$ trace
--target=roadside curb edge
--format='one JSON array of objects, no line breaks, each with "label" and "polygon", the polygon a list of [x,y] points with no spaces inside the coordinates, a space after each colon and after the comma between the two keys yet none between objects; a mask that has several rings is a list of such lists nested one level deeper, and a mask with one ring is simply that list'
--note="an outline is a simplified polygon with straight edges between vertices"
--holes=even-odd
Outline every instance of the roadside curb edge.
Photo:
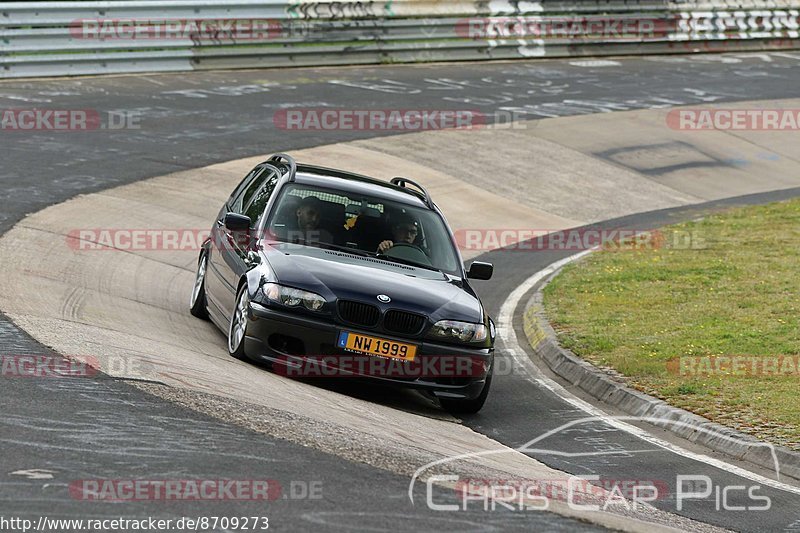
[{"label": "roadside curb edge", "polygon": [[534,353],[554,373],[598,400],[633,416],[662,419],[665,423],[649,422],[678,436],[726,455],[775,472],[777,462],[781,474],[800,481],[800,453],[780,446],[769,444],[733,429],[710,421],[705,418],[680,408],[670,405],[664,401],[631,388],[561,346],[553,329],[546,316],[543,304],[543,288],[567,265],[562,265],[537,285],[525,305],[523,316],[523,327],[527,341]]}]

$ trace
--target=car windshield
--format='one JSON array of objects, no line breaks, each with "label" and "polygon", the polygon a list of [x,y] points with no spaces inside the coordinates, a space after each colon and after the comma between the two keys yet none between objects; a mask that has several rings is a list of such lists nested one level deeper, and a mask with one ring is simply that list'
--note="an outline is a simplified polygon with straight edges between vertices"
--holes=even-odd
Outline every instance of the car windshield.
[{"label": "car windshield", "polygon": [[348,251],[355,254],[372,256],[421,268],[437,270],[457,275],[459,262],[448,231],[443,220],[436,212],[373,196],[364,196],[350,192],[293,183],[285,188],[266,226],[269,237],[274,240]]}]

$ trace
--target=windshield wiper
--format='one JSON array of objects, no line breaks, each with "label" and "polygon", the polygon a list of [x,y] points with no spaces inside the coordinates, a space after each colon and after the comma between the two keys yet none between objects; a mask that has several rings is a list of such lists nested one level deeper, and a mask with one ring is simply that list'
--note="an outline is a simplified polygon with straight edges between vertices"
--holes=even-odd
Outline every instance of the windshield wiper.
[{"label": "windshield wiper", "polygon": [[388,256],[383,254],[376,254],[377,258],[385,261],[398,263],[434,271],[438,272],[443,273],[441,270],[431,265],[421,263],[406,259],[402,259],[397,257]]},{"label": "windshield wiper", "polygon": [[355,255],[374,257],[375,254],[356,248],[337,245],[327,242],[312,240],[308,240],[298,237],[294,237],[291,239],[285,239],[281,238],[275,240],[278,242],[289,244],[305,246],[317,247],[325,249],[329,249],[346,252]]},{"label": "windshield wiper", "polygon": [[438,272],[442,272],[441,270],[430,265],[416,262],[410,260],[387,256],[376,252],[369,252],[361,249],[321,242],[308,242],[309,245],[317,245],[322,248],[326,248],[360,256],[374,258],[385,261],[397,263],[430,270]]},{"label": "windshield wiper", "polygon": [[354,255],[369,257],[374,257],[376,254],[365,251],[360,249],[328,243],[315,241],[308,241],[307,244],[312,246],[315,245],[321,248],[331,249],[348,253]]}]

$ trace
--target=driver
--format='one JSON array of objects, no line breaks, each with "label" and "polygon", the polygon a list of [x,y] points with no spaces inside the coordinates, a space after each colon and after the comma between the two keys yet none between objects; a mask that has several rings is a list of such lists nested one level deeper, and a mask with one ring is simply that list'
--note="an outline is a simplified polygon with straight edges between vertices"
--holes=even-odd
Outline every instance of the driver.
[{"label": "driver", "polygon": [[380,242],[378,246],[378,253],[384,253],[393,247],[397,243],[416,244],[417,237],[419,233],[419,224],[412,216],[407,213],[403,213],[399,215],[391,226],[392,238]]}]

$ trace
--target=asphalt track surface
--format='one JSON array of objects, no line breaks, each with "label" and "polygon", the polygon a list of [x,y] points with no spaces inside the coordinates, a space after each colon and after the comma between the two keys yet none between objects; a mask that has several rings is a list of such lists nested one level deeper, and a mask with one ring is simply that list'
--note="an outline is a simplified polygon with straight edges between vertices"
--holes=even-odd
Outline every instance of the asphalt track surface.
[{"label": "asphalt track surface", "polygon": [[[560,61],[206,73],[9,82],[0,84],[0,108],[61,108],[135,112],[141,117],[139,129],[74,133],[1,132],[2,153],[0,231],[4,232],[26,214],[81,193],[95,191],[157,175],[268,152],[288,150],[386,134],[372,131],[281,131],[271,119],[280,105],[358,109],[478,109],[489,114],[499,109],[526,118],[742,100],[796,97],[800,79],[800,52],[668,58],[617,59],[617,65],[591,67]],[[522,529],[575,530],[586,525],[545,513],[493,512],[434,513],[419,505],[411,508],[407,497],[408,479],[218,422],[147,395],[123,383],[108,379],[58,380],[2,378],[0,433],[0,510],[4,516],[50,517],[267,515],[275,526],[332,530],[359,528],[423,530]],[[650,446],[626,434],[594,421],[579,431],[557,433],[545,442],[548,449],[589,455],[557,455],[544,450],[531,454],[546,464],[571,473],[615,479],[662,480],[674,488],[676,474],[708,474],[717,485],[755,485],[750,481]],[[92,478],[127,479],[146,476],[153,479],[274,478],[284,486],[322,481],[323,500],[282,498],[268,504],[224,502],[218,504],[147,502],[117,504],[71,501],[66,488],[70,480]],[[506,445],[518,446],[583,414],[559,398],[515,374],[498,377],[486,408],[464,423]],[[764,488],[773,503],[770,512],[717,511],[715,501],[689,503],[680,513],[704,522],[742,531],[800,529],[800,496]],[[527,254],[495,252],[486,255],[504,275],[475,285],[494,317],[508,294],[529,275],[562,256],[556,253]],[[629,217],[607,224],[641,228],[694,217],[727,203],[756,203],[797,195],[797,190]],[[48,354],[47,350],[5,320],[0,326],[0,354]],[[18,472],[33,469],[52,470],[53,480],[44,482]],[[655,505],[676,513],[675,502],[666,498]],[[748,505],[732,494],[730,505]],[[615,455],[591,455],[599,450],[620,452]],[[453,495],[438,494],[443,502]]]}]

